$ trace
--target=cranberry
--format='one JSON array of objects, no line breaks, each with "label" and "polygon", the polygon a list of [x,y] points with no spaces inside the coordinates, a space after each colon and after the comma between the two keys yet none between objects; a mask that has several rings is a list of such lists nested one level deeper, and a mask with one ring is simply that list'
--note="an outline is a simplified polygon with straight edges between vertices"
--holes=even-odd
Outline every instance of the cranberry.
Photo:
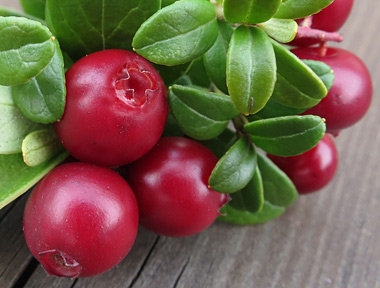
[{"label": "cranberry", "polygon": [[336,171],[338,160],[338,156],[336,147],[331,137],[327,133],[317,145],[317,146],[306,152],[300,155],[288,157],[283,157],[271,155],[268,155],[271,160],[281,169],[285,172],[294,183],[300,194],[304,194],[314,192],[326,186],[332,179]]},{"label": "cranberry", "polygon": [[166,137],[161,139],[155,147],[146,155],[126,168],[126,177],[135,193],[139,205],[140,219],[142,225],[156,233],[173,237],[181,237],[196,234],[207,228],[216,218],[219,214],[219,210],[229,199],[228,195],[219,193],[208,188],[208,179],[218,159],[212,152],[202,145],[190,139],[178,137]]},{"label": "cranberry", "polygon": [[346,50],[340,48],[328,47],[322,54],[320,48],[315,47],[313,48],[301,48],[292,50],[292,52],[302,59],[308,59],[321,61],[329,65],[335,73],[335,81],[327,96],[316,106],[306,111],[304,114],[310,114],[317,115],[326,119],[327,131],[332,132],[346,128],[358,122],[366,113],[370,105],[373,91],[371,77],[365,65],[357,56]]},{"label": "cranberry", "polygon": [[[335,32],[339,30],[344,24],[348,18],[352,9],[354,0],[335,0],[332,4],[327,7],[323,9],[318,13],[314,14],[311,19],[312,24],[311,24],[310,28],[321,30],[329,32]],[[299,46],[310,46],[319,42],[315,39],[297,39],[292,41],[290,45]],[[301,25],[305,19],[300,19],[296,21]]]},{"label": "cranberry", "polygon": [[27,244],[34,257],[39,261],[47,272],[52,275],[72,278],[92,276],[103,272],[118,264],[127,254],[131,248],[136,238],[138,226],[138,211],[136,199],[131,189],[124,179],[115,172],[109,169],[82,163],[69,163],[54,169],[37,185],[28,199],[24,213],[24,233]]},{"label": "cranberry", "polygon": [[159,139],[163,131],[168,112],[168,107],[166,99],[166,88],[160,76],[150,63],[140,56],[134,53],[122,50],[105,50],[88,55],[74,64],[66,74],[67,100],[65,111],[62,120],[56,123],[55,128],[59,138],[65,148],[76,158],[82,161],[105,166],[119,166],[134,161],[149,151]]}]

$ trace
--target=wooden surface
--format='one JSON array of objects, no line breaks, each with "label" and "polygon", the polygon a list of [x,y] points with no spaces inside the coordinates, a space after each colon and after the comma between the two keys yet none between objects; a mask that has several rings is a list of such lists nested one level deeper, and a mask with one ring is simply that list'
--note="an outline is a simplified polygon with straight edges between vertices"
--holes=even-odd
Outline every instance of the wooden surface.
[{"label": "wooden surface", "polygon": [[[327,188],[314,195],[304,196],[280,218],[264,225],[241,227],[217,223],[199,235],[182,239],[159,237],[141,228],[133,250],[119,266],[100,276],[87,279],[71,280],[48,277],[28,251],[25,245],[22,232],[22,212],[26,197],[23,197],[0,212],[0,288],[17,287],[76,287],[106,288],[121,287],[190,287],[198,288],[202,287],[309,288],[380,288],[380,100],[379,96],[380,86],[380,2],[373,0],[356,1],[352,15],[342,31],[346,41],[341,46],[354,52],[365,61],[373,77],[375,93],[371,109],[363,121],[352,128],[343,132],[337,139],[340,159],[338,175]],[[0,5],[18,8],[17,0],[0,0]]]}]

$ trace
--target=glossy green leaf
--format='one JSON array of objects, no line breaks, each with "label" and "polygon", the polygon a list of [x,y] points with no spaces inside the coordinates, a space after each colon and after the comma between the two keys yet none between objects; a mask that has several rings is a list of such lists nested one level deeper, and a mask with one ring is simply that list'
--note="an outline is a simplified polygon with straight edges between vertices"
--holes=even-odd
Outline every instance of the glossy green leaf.
[{"label": "glossy green leaf", "polygon": [[12,87],[12,95],[14,102],[23,114],[32,121],[46,124],[55,122],[61,118],[64,111],[66,100],[65,74],[64,67],[64,61],[58,43],[57,44],[56,52],[52,60],[46,68],[37,76],[27,83],[22,85]]},{"label": "glossy green leaf", "polygon": [[335,0],[283,0],[281,5],[278,11],[275,16],[276,18],[293,19],[302,18],[316,13],[331,4]]},{"label": "glossy green leaf", "polygon": [[84,0],[47,0],[46,21],[55,33],[59,40],[63,50],[67,52],[74,60],[96,51],[113,48],[124,49],[131,49],[132,39],[135,33],[143,22],[160,9],[161,0],[127,0],[129,1],[117,0],[112,1],[96,0],[90,1]]},{"label": "glossy green leaf", "polygon": [[265,31],[269,36],[278,41],[282,43],[286,43],[290,42],[295,38],[298,31],[298,26],[297,22],[291,19],[281,19],[273,18],[268,21],[260,24],[259,23],[259,27]]},{"label": "glossy green leaf", "polygon": [[33,131],[40,129],[43,127],[42,125],[31,121],[26,118],[15,105],[11,96],[11,92],[9,87],[0,86],[0,154],[4,154],[21,153],[21,148],[22,142],[26,135]]},{"label": "glossy green leaf", "polygon": [[209,88],[211,84],[211,82],[207,74],[202,57],[201,57],[192,61],[192,62],[188,68],[186,74],[191,80],[192,84],[207,88]]},{"label": "glossy green leaf", "polygon": [[230,95],[235,106],[239,112],[246,114],[252,114],[257,112],[263,108],[271,96],[276,82],[276,61],[272,45],[270,39],[261,29],[253,27],[249,28],[241,26],[234,31],[230,44],[227,59],[227,84]]},{"label": "glossy green leaf", "polygon": [[248,23],[255,24],[264,22],[268,20],[274,16],[278,10],[281,4],[282,0],[238,0],[240,1],[232,0],[224,0],[224,16],[228,22],[237,23]]},{"label": "glossy green leaf", "polygon": [[256,114],[252,116],[256,116],[262,119],[272,118],[284,116],[297,115],[303,113],[307,109],[291,108],[283,105],[275,101],[272,96],[267,103],[265,107]]},{"label": "glossy green leaf", "polygon": [[321,140],[324,135],[326,128],[324,121],[320,117],[311,115],[306,115],[304,116],[286,116],[255,121],[245,125],[245,129],[256,145],[271,154],[282,156],[292,156],[301,154],[311,149]]},{"label": "glossy green leaf", "polygon": [[168,6],[172,4],[178,0],[162,0],[162,2],[161,6],[164,7]]},{"label": "glossy green leaf", "polygon": [[224,222],[242,225],[258,224],[267,222],[276,218],[283,214],[286,208],[273,205],[266,201],[265,200],[263,207],[261,211],[257,213],[253,213],[246,211],[235,209],[228,204],[221,208],[220,211],[222,215],[217,219]]},{"label": "glossy green leaf", "polygon": [[302,60],[309,68],[313,70],[313,71],[322,81],[328,90],[330,90],[334,82],[335,76],[335,75],[331,67],[324,63],[319,61],[309,60]]},{"label": "glossy green leaf", "polygon": [[284,47],[281,45],[273,41],[273,45],[276,56],[277,70],[277,82],[272,96],[275,101],[287,107],[303,109],[311,108],[317,104],[326,96],[328,92],[322,80],[303,62],[296,56]]},{"label": "glossy green leaf", "polygon": [[263,179],[264,195],[265,200],[273,205],[283,207],[287,207],[291,205],[296,201],[298,197],[298,193],[296,188],[293,183],[285,173],[279,168],[267,157],[261,153],[257,153],[257,162]]},{"label": "glossy green leaf", "polygon": [[21,5],[24,11],[28,14],[36,17],[41,19],[45,19],[45,8],[46,0],[20,0]]},{"label": "glossy green leaf", "polygon": [[219,31],[217,39],[212,47],[204,54],[203,58],[206,71],[212,82],[224,93],[228,94],[228,90],[226,80],[227,55],[229,44],[232,34],[234,30],[232,26],[227,23],[223,22],[218,22]]},{"label": "glossy green leaf", "polygon": [[31,188],[51,170],[61,162],[68,156],[68,152],[63,152],[52,159],[45,162],[35,167],[28,167],[23,161],[22,154],[4,155],[0,155],[0,209],[13,201]]},{"label": "glossy green leaf", "polygon": [[254,175],[256,164],[256,151],[253,145],[245,138],[240,138],[226,153],[217,163],[209,178],[209,184],[213,190],[223,193],[234,193],[245,187],[250,181]]},{"label": "glossy green leaf", "polygon": [[154,63],[170,66],[182,64],[197,58],[204,54],[215,42],[218,32],[218,28],[214,6],[209,2],[205,0],[181,0],[160,10],[145,22],[144,22],[136,33],[132,44],[137,53]]},{"label": "glossy green leaf", "polygon": [[178,125],[177,122],[172,114],[173,113],[169,113],[165,126],[164,133],[163,131],[162,137],[171,136],[176,136],[183,137],[184,135],[184,134],[181,129]]},{"label": "glossy green leaf", "polygon": [[170,88],[168,99],[171,111],[181,129],[189,136],[199,140],[205,140],[214,138],[224,131],[231,119],[237,115],[237,113],[233,106],[229,97],[222,94],[211,93],[200,89],[177,85],[175,85]]},{"label": "glossy green leaf", "polygon": [[55,45],[56,41],[47,27],[43,26],[40,22],[20,17],[0,17],[0,85],[10,86],[22,84],[27,82],[32,78],[39,74],[49,63],[54,55],[56,46]]},{"label": "glossy green leaf", "polygon": [[22,152],[24,161],[28,166],[33,167],[37,166],[48,160],[52,158],[64,150],[58,139],[54,130],[51,126],[50,128],[39,130],[32,132],[26,136],[22,143]]},{"label": "glossy green leaf", "polygon": [[253,177],[246,187],[239,191],[230,195],[232,199],[228,204],[235,209],[239,210],[248,211],[252,213],[259,213],[263,209],[264,203],[264,192],[263,183],[260,170],[257,165],[255,171],[255,172]]},{"label": "glossy green leaf", "polygon": [[181,65],[175,66],[169,66],[154,64],[154,66],[157,70],[161,76],[167,86],[173,85],[180,78],[185,74],[187,69],[190,63],[186,63]]},{"label": "glossy green leaf", "polygon": [[216,137],[209,140],[204,141],[200,141],[200,143],[209,149],[219,158],[221,158],[236,141],[237,137],[235,133],[229,129],[225,129],[221,134]]}]

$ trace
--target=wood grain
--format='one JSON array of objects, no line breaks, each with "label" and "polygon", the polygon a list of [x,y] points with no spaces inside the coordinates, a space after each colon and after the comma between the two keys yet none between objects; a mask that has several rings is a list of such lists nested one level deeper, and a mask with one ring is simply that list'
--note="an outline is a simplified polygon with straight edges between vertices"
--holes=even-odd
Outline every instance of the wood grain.
[{"label": "wood grain", "polygon": [[[380,52],[379,26],[380,22],[380,2],[371,0],[356,1],[352,15],[342,32],[346,40],[339,46],[352,51],[364,60],[372,74],[375,92],[371,109],[363,121],[343,133],[337,139],[340,158],[338,175],[327,188],[314,195],[304,196],[279,219],[263,225],[243,227],[217,223],[201,234],[183,239],[160,237],[142,229],[131,253],[118,267],[100,276],[76,281],[48,277],[39,266],[35,271],[29,268],[30,278],[24,287],[108,287],[165,287],[198,287],[317,288],[380,288],[380,134],[379,130],[380,112]],[[26,250],[21,231],[22,199],[11,210],[0,213],[0,261],[0,288],[13,287],[30,263],[31,256]],[[16,1],[0,0],[0,5],[18,7]]]}]

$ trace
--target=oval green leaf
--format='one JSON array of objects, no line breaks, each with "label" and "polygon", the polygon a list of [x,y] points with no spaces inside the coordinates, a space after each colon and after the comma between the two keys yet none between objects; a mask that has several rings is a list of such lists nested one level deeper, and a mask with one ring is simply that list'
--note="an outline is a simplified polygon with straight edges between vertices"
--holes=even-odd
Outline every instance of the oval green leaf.
[{"label": "oval green leaf", "polygon": [[226,20],[232,23],[248,23],[255,24],[264,22],[270,19],[278,10],[281,4],[282,0],[238,0],[240,1],[232,0],[224,0],[224,16]]},{"label": "oval green leaf", "polygon": [[36,17],[41,19],[45,19],[45,8],[46,0],[20,0],[20,3],[24,11],[28,14]]},{"label": "oval green leaf", "polygon": [[200,143],[209,149],[219,158],[221,158],[236,141],[237,137],[235,133],[229,129],[225,129],[220,135],[212,139],[204,141],[200,141]]},{"label": "oval green leaf", "polygon": [[39,74],[50,62],[55,52],[55,40],[48,28],[44,26],[39,22],[25,18],[24,17],[0,17],[0,85],[10,86],[23,84]]},{"label": "oval green leaf", "polygon": [[51,159],[35,167],[28,167],[23,161],[22,154],[4,155],[0,155],[0,209],[13,201],[31,188],[51,170],[60,163],[68,156],[68,152],[62,152],[62,153]]},{"label": "oval green leaf", "polygon": [[21,151],[22,142],[26,135],[35,130],[40,129],[45,126],[31,121],[25,117],[15,105],[11,96],[10,87],[0,86],[0,154],[5,154],[20,153]]},{"label": "oval green leaf", "polygon": [[277,18],[292,19],[296,19],[305,17],[316,13],[331,4],[335,0],[283,0],[281,5],[278,11],[275,16]]},{"label": "oval green leaf", "polygon": [[226,153],[217,163],[209,178],[209,184],[213,190],[223,193],[234,193],[247,186],[254,174],[256,165],[256,151],[253,145],[245,138],[240,138]]},{"label": "oval green leaf", "polygon": [[330,90],[334,82],[335,76],[335,75],[331,67],[324,63],[320,61],[308,60],[302,60],[309,68],[313,70],[313,71],[322,81],[328,90]]},{"label": "oval green leaf", "polygon": [[91,53],[101,50],[114,48],[121,49],[131,49],[132,40],[135,33],[143,22],[160,9],[161,0],[130,0],[126,1],[122,0],[107,1],[101,0],[86,1],[82,0],[49,0],[47,3],[46,19],[47,23],[55,33],[59,40],[63,50],[67,52],[74,60]]},{"label": "oval green leaf", "polygon": [[287,207],[291,205],[296,201],[298,197],[298,193],[296,187],[286,174],[279,168],[267,157],[261,153],[257,153],[257,162],[263,179],[264,195],[265,200],[273,205],[283,207]]},{"label": "oval green leaf", "polygon": [[249,134],[251,138],[257,146],[269,153],[280,156],[292,156],[301,154],[311,149],[321,140],[324,135],[326,128],[324,121],[320,117],[311,115],[307,115],[303,116],[289,116],[260,120],[249,123],[245,125],[245,129]]},{"label": "oval green leaf", "polygon": [[321,101],[328,93],[327,89],[322,80],[305,63],[283,46],[273,41],[273,45],[276,56],[277,70],[277,82],[272,96],[275,101],[285,106],[293,108],[306,109],[313,107]]},{"label": "oval green leaf", "polygon": [[239,112],[246,114],[254,114],[263,108],[272,95],[276,80],[276,61],[273,47],[269,38],[261,29],[253,27],[251,29],[244,26],[241,26],[234,31],[230,44],[227,59],[227,84],[229,93],[236,108]]},{"label": "oval green leaf", "polygon": [[55,122],[61,118],[64,112],[66,97],[64,62],[58,43],[57,44],[56,52],[48,66],[37,76],[27,83],[22,85],[12,87],[12,96],[15,103],[20,110],[26,117],[35,122],[46,124]]},{"label": "oval green leaf", "polygon": [[197,58],[204,54],[214,43],[218,34],[218,28],[214,6],[209,2],[205,0],[182,0],[164,8],[159,11],[141,25],[134,38],[132,44],[137,53],[154,63],[170,66],[182,64]]},{"label": "oval green leaf", "polygon": [[206,71],[211,80],[216,86],[220,90],[228,95],[228,91],[226,79],[227,55],[229,44],[232,34],[234,30],[232,26],[227,23],[223,22],[218,22],[219,31],[217,39],[212,47],[204,54],[203,58]]},{"label": "oval green leaf", "polygon": [[229,223],[241,225],[259,224],[267,222],[276,218],[283,214],[286,208],[273,205],[266,201],[265,200],[263,207],[261,211],[257,213],[252,213],[248,211],[244,211],[236,209],[232,207],[228,204],[224,206],[220,209],[221,216],[219,216],[218,220]]},{"label": "oval green leaf", "polygon": [[162,2],[161,6],[164,7],[168,6],[172,4],[178,0],[162,0]]},{"label": "oval green leaf", "polygon": [[285,106],[277,102],[271,97],[263,109],[258,112],[258,113],[254,115],[262,119],[272,118],[286,116],[297,115],[302,113],[307,110],[306,109],[302,109],[292,108]]},{"label": "oval green leaf", "polygon": [[24,161],[28,166],[33,167],[37,166],[50,159],[56,155],[64,150],[57,137],[55,132],[53,128],[44,129],[32,132],[26,136],[22,143],[22,152]]},{"label": "oval green leaf", "polygon": [[201,57],[194,60],[190,63],[190,65],[187,70],[186,74],[190,79],[193,85],[195,85],[203,87],[208,89],[210,87],[211,83],[210,79],[209,78],[205,69],[203,58],[204,57]]},{"label": "oval green leaf", "polygon": [[273,18],[268,21],[258,25],[258,26],[266,32],[269,36],[278,41],[282,43],[286,43],[291,42],[295,38],[298,31],[298,26],[297,22],[291,19],[281,19]]},{"label": "oval green leaf", "polygon": [[227,204],[235,209],[240,210],[247,211],[251,213],[259,213],[262,209],[264,205],[264,190],[263,183],[260,170],[257,165],[255,171],[255,172],[253,177],[249,183],[241,190],[235,193],[231,194],[231,201]]},{"label": "oval green leaf", "polygon": [[198,140],[206,140],[214,138],[223,132],[227,126],[229,121],[238,114],[234,108],[229,97],[225,95],[207,92],[206,90],[177,85],[173,85],[170,89],[168,97],[168,101],[171,109],[171,112],[184,133]]}]

